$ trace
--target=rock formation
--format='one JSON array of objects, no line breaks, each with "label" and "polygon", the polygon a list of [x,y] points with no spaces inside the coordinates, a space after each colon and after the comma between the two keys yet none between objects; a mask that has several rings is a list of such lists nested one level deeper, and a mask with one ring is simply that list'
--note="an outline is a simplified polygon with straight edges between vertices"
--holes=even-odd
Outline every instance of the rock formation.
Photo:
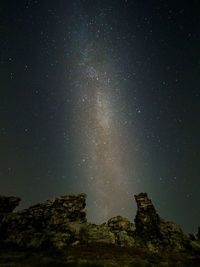
[{"label": "rock formation", "polygon": [[62,249],[68,246],[75,246],[94,243],[112,244],[123,247],[145,247],[152,251],[165,250],[182,250],[189,247],[200,250],[200,245],[195,241],[185,235],[179,226],[172,222],[165,222],[157,213],[150,199],[149,200],[146,193],[141,193],[135,196],[138,208],[135,220],[135,224],[131,223],[128,219],[120,216],[112,217],[106,224],[98,225],[87,222],[85,204],[86,198],[86,194],[76,194],[64,196],[49,200],[44,203],[36,205],[22,211],[12,212],[21,199],[10,197],[0,197],[0,242],[1,246],[6,245],[15,245],[19,247],[30,248],[54,247],[58,249]]},{"label": "rock formation", "polygon": [[182,249],[187,246],[188,242],[188,238],[183,232],[180,226],[172,222],[165,222],[157,213],[150,199],[148,198],[146,193],[140,193],[139,195],[135,195],[136,200],[138,209],[135,219],[136,233],[136,238],[138,243],[142,246],[146,246],[150,249],[155,251],[161,249],[172,249],[176,250],[178,249]]},{"label": "rock formation", "polygon": [[132,223],[126,218],[119,216],[118,216],[110,219],[109,218],[108,225],[108,226],[111,232],[115,234],[115,243],[119,245],[124,247],[129,246],[134,246],[135,242],[135,238],[134,240],[135,234],[135,225]]},{"label": "rock formation", "polygon": [[99,225],[88,223],[85,229],[85,231],[87,234],[85,239],[85,243],[98,243],[115,244],[116,242],[114,233],[112,233],[107,225],[108,224]]},{"label": "rock formation", "polygon": [[4,243],[11,244],[15,244],[21,247],[39,247],[44,245],[48,243],[59,247],[65,246],[73,242],[76,233],[76,229],[82,224],[86,222],[86,213],[85,204],[86,194],[78,194],[76,195],[71,195],[58,197],[58,198],[49,200],[45,203],[36,205],[24,210],[13,213],[8,214],[3,217],[0,228],[0,233],[1,239]]}]

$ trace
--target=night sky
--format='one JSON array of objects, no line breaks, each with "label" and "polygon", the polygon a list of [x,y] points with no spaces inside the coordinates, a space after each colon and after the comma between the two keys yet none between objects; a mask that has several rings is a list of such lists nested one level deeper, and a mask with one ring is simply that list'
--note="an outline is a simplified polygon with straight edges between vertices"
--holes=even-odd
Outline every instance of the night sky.
[{"label": "night sky", "polygon": [[7,0],[0,3],[0,195],[16,195],[22,197],[21,209],[53,197],[74,193],[87,193],[88,220],[97,223],[103,223],[113,216],[122,215],[133,221],[136,213],[134,194],[147,191],[161,217],[181,225],[185,232],[196,232],[200,222],[200,32],[200,1],[128,0],[75,0],[71,1],[59,0],[29,0],[11,1]]}]

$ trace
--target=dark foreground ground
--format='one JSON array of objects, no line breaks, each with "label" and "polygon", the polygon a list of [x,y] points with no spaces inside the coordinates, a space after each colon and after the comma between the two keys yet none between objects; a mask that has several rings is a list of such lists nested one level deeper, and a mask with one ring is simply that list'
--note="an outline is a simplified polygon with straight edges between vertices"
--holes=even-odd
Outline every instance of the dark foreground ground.
[{"label": "dark foreground ground", "polygon": [[134,266],[189,266],[200,266],[200,255],[188,254],[183,252],[177,253],[151,253],[145,249],[127,248],[123,248],[112,245],[107,245],[97,243],[99,244],[93,244],[76,247],[72,247],[62,251],[57,251],[52,249],[34,250],[26,250],[26,251],[15,248],[0,248],[0,266],[68,266],[73,267],[77,266],[84,267],[103,267],[119,266],[123,267]]}]

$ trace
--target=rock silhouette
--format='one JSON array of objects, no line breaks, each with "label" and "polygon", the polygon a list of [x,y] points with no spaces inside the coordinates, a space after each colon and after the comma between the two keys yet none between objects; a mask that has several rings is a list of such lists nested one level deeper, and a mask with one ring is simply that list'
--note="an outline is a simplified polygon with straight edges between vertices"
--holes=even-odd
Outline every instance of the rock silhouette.
[{"label": "rock silhouette", "polygon": [[150,249],[158,250],[159,249],[172,249],[176,250],[183,249],[188,246],[189,240],[187,236],[183,232],[180,226],[172,222],[165,222],[157,213],[150,199],[148,198],[146,193],[141,193],[135,196],[136,201],[138,209],[135,219],[136,233],[136,238],[140,245],[144,244],[144,240],[146,246]]},{"label": "rock silhouette", "polygon": [[135,219],[135,224],[131,222],[126,218],[119,216],[114,217],[108,220],[108,222],[100,225],[93,224],[87,221],[86,216],[86,194],[77,194],[62,196],[49,200],[44,203],[36,205],[22,211],[12,212],[20,200],[20,198],[0,196],[0,240],[1,246],[7,245],[13,245],[23,248],[33,248],[52,247],[61,250],[69,246],[76,246],[97,243],[111,244],[123,247],[147,248],[150,251],[158,251],[167,250],[171,251],[188,250],[200,251],[200,245],[199,232],[195,239],[187,236],[183,232],[180,226],[172,222],[165,222],[158,214],[155,208],[145,192],[135,195],[137,206],[137,213]]},{"label": "rock silhouette", "polygon": [[18,197],[14,197],[0,196],[0,213],[11,213],[18,205],[21,199]]}]

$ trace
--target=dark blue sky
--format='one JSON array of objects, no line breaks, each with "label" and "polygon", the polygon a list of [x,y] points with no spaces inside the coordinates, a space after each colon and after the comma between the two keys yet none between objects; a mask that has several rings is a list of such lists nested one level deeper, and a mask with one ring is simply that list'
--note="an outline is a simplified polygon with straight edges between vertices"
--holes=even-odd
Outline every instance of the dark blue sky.
[{"label": "dark blue sky", "polygon": [[200,181],[199,177],[200,169],[200,88],[200,32],[199,1],[162,1],[120,0],[28,1],[0,1],[0,76],[1,80],[0,97],[0,195],[21,195],[23,207],[63,194],[84,192],[88,194],[87,204],[89,221],[102,222],[113,215],[124,215],[133,221],[136,211],[136,207],[133,194],[145,191],[152,199],[160,215],[181,225],[186,232],[196,232],[200,220],[199,195]]}]

